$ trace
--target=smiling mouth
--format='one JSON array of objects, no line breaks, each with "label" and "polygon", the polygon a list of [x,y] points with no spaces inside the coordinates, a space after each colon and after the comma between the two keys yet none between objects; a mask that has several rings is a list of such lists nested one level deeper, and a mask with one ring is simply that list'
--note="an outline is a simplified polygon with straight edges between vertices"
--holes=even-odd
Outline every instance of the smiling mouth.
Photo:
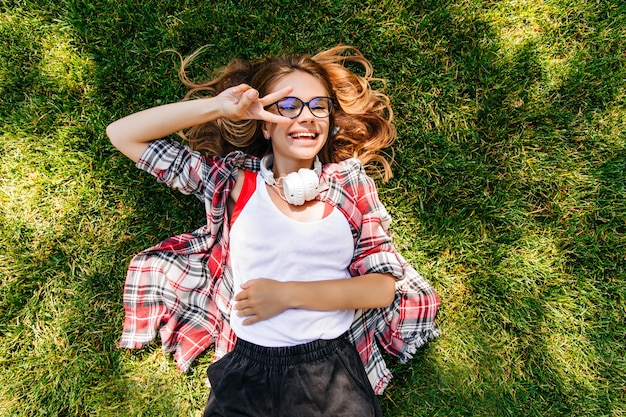
[{"label": "smiling mouth", "polygon": [[294,139],[312,140],[317,139],[318,135],[317,133],[309,132],[298,132],[296,133],[290,134],[289,136]]}]

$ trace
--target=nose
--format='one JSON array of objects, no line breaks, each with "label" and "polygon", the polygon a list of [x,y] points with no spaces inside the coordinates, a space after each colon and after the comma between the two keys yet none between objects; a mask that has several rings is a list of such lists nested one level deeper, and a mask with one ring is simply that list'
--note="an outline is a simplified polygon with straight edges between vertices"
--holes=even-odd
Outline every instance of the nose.
[{"label": "nose", "polygon": [[315,117],[312,112],[308,104],[304,105],[300,114],[297,119],[300,120],[307,121],[315,119]]}]

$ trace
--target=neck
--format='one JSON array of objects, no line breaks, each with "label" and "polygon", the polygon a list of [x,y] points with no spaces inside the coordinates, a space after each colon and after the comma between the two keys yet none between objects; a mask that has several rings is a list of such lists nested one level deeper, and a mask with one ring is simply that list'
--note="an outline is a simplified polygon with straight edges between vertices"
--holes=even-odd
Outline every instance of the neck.
[{"label": "neck", "polygon": [[275,159],[272,167],[272,171],[276,179],[284,177],[293,172],[297,172],[301,168],[309,169],[313,169],[313,164],[314,160],[288,161],[280,161]]}]

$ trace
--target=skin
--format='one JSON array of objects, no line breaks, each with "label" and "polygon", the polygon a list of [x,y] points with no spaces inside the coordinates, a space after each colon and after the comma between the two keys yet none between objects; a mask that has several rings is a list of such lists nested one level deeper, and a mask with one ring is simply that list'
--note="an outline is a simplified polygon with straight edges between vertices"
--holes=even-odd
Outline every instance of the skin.
[{"label": "skin", "polygon": [[[214,97],[169,104],[144,110],[115,121],[107,127],[107,133],[113,145],[136,163],[147,148],[150,141],[167,136],[185,128],[223,118],[238,120],[251,119],[263,121],[263,134],[271,139],[275,159],[273,168],[275,179],[302,168],[311,168],[315,156],[323,146],[329,135],[329,118],[315,118],[306,106],[296,119],[288,119],[265,107],[288,95],[297,97],[306,102],[317,96],[329,96],[321,81],[307,73],[295,71],[280,79],[265,97],[260,97],[256,90],[244,84],[228,89]],[[264,276],[247,281],[236,295],[234,308],[239,316],[246,317],[243,323],[249,325],[274,316],[287,309],[294,308],[314,310],[336,310],[374,308],[387,306],[392,302],[395,292],[395,280],[390,274],[369,274],[348,279],[343,279],[307,282],[281,282]],[[282,200],[274,188],[270,187],[272,200],[282,212],[298,221],[315,221],[321,218],[325,203],[318,201],[308,202],[301,206],[293,206]],[[230,198],[235,202],[239,196],[243,174],[239,176]]]},{"label": "skin", "polygon": [[[276,178],[284,176],[301,168],[311,168],[314,159],[328,139],[330,124],[330,117],[318,118],[313,115],[309,108],[305,106],[299,116],[292,120],[290,124],[265,122],[262,129],[265,137],[271,137],[274,159],[273,171]],[[315,97],[329,95],[321,81],[307,73],[297,71],[289,74],[279,80],[270,91],[281,91],[288,88],[292,89],[291,96],[297,97],[306,102]],[[275,112],[275,106],[268,110]]]}]

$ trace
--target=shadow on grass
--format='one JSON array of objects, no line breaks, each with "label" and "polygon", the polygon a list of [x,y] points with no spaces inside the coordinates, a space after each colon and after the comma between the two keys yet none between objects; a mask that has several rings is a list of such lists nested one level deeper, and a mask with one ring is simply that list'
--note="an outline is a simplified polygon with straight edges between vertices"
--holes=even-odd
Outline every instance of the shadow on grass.
[{"label": "shadow on grass", "polygon": [[0,415],[93,415],[97,411],[101,415],[158,415],[166,408],[169,415],[198,405],[189,400],[189,393],[174,389],[166,390],[169,382],[177,381],[189,391],[187,377],[179,374],[171,360],[164,371],[148,375],[130,374],[129,363],[144,360],[138,355],[131,359],[117,348],[123,315],[121,300],[125,272],[131,255],[168,236],[197,227],[203,221],[202,207],[156,185],[153,180],[133,174],[132,164],[114,152],[104,135],[104,127],[111,117],[90,88],[98,68],[77,44],[62,21],[51,22],[57,11],[39,10],[12,10],[3,12],[0,28],[4,42],[2,48],[2,109],[3,125],[1,151],[2,254],[0,299],[2,304],[0,314],[1,360],[5,369],[1,378]]},{"label": "shadow on grass", "polygon": [[[409,122],[402,126],[407,136],[399,138],[395,190],[388,200],[405,202],[391,208],[403,219],[416,216],[424,241],[407,244],[416,258],[430,263],[424,274],[431,273],[442,292],[442,338],[427,348],[428,361],[420,357],[408,368],[400,368],[386,402],[390,415],[444,415],[598,415],[610,410],[618,413],[624,403],[622,377],[607,383],[607,375],[615,376],[615,368],[624,369],[622,337],[624,290],[614,287],[624,275],[624,177],[618,173],[623,165],[624,146],[622,138],[624,129],[623,46],[615,41],[625,18],[614,15],[612,22],[595,16],[609,16],[619,5],[606,3],[603,10],[592,10],[589,5],[556,11],[564,20],[577,13],[586,15],[589,34],[568,57],[557,56],[569,50],[541,52],[553,40],[538,37],[506,47],[495,26],[480,15],[455,15],[454,7],[441,5],[431,13],[445,20],[437,20],[437,36],[444,40],[439,55],[433,47],[431,62],[416,65],[442,64],[429,74],[421,70],[418,87],[430,101],[408,103],[397,112],[428,116],[413,133]],[[404,398],[414,395],[421,397],[425,409],[401,411]],[[573,31],[580,21],[574,20],[562,30]],[[410,100],[415,92],[401,91],[401,97]],[[556,70],[550,60],[565,60]],[[503,58],[502,49],[512,48]]]},{"label": "shadow on grass", "polygon": [[[554,4],[546,12],[553,27],[509,3],[399,2],[392,6],[351,1],[327,3],[303,11],[293,2],[276,3],[275,10],[250,3],[246,8],[210,3],[174,6],[126,2],[113,10],[107,2],[68,1],[54,5],[30,3],[43,14],[6,22],[3,33],[7,73],[23,71],[22,79],[3,77],[3,117],[14,123],[4,135],[13,141],[3,145],[3,162],[30,155],[28,171],[40,189],[25,191],[31,183],[18,173],[7,174],[32,198],[23,201],[51,218],[49,231],[25,216],[18,221],[5,216],[3,228],[24,242],[14,247],[4,241],[11,279],[3,281],[2,361],[17,377],[5,377],[1,407],[25,415],[36,409],[55,415],[87,415],[94,409],[106,414],[148,415],[202,407],[207,390],[199,385],[208,358],[202,358],[190,376],[178,375],[171,360],[155,346],[133,353],[115,349],[122,322],[121,296],[126,266],[132,255],[168,236],[195,229],[203,219],[202,207],[194,198],[178,196],[141,173],[109,146],[103,131],[107,123],[125,114],[182,97],[172,58],[158,53],[171,47],[187,53],[208,42],[220,66],[233,56],[251,57],[283,51],[319,50],[340,42],[357,45],[374,63],[377,73],[388,79],[400,133],[396,148],[396,178],[380,191],[395,219],[399,246],[442,294],[441,338],[423,349],[407,366],[392,362],[395,378],[382,401],[387,416],[447,415],[595,415],[621,412],[624,406],[624,242],[626,188],[624,180],[624,48],[618,33],[624,26],[621,2],[582,3],[575,6]],[[57,44],[70,58],[67,66],[50,66]],[[59,189],[59,180],[79,179],[76,193]],[[198,74],[218,67],[216,61],[197,68]],[[27,131],[35,149],[18,138]],[[72,162],[55,169],[64,154]],[[55,199],[66,203],[60,215]]]}]

